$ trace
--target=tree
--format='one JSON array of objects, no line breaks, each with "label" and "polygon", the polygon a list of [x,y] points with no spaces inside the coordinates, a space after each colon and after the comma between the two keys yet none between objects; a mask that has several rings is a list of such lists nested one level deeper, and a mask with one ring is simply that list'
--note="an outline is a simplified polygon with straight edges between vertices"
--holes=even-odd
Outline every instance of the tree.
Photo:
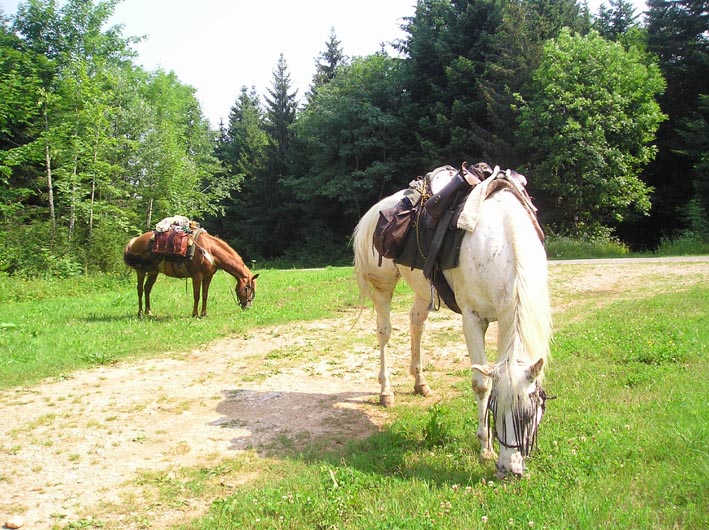
[{"label": "tree", "polygon": [[147,77],[141,96],[145,104],[144,122],[141,126],[144,139],[139,144],[131,164],[131,171],[135,185],[134,196],[137,203],[141,204],[146,228],[150,228],[161,218],[177,214],[198,217],[207,212],[228,193],[233,184],[220,173],[219,163],[213,155],[214,139],[195,97],[193,88],[180,83],[175,73],[158,70]]},{"label": "tree", "polygon": [[709,95],[700,95],[698,108],[692,115],[682,122],[678,129],[678,133],[684,141],[686,148],[680,153],[693,162],[692,168],[694,172],[694,191],[695,195],[691,200],[686,211],[690,229],[704,240],[709,242]]},{"label": "tree", "polygon": [[27,202],[34,194],[34,179],[23,167],[30,155],[27,145],[32,141],[36,125],[40,119],[41,111],[37,104],[46,85],[46,80],[51,74],[51,66],[44,56],[27,49],[24,42],[12,32],[4,19],[0,25],[0,86],[3,96],[0,100],[0,223],[22,221],[27,212]]},{"label": "tree", "polygon": [[664,82],[656,65],[647,65],[645,55],[634,47],[626,51],[621,45],[607,42],[595,30],[583,38],[564,29],[559,38],[548,43],[540,66],[533,74],[531,92],[521,111],[519,136],[529,150],[532,162],[529,168],[533,185],[548,194],[548,208],[553,209],[553,216],[547,215],[545,220],[559,230],[579,236],[598,234],[635,214],[646,214],[650,207],[649,190],[638,177],[639,172],[654,156],[655,148],[649,145],[663,116],[654,97],[663,91]]},{"label": "tree", "polygon": [[628,0],[609,0],[610,6],[609,8],[604,3],[600,5],[598,15],[595,21],[594,26],[601,36],[612,41],[617,41],[619,36],[624,35],[632,28],[638,25],[637,21],[639,17],[632,2]]},{"label": "tree", "polygon": [[263,236],[263,227],[257,225],[261,216],[256,210],[261,205],[260,180],[265,174],[265,151],[268,144],[268,138],[265,128],[265,119],[259,96],[253,87],[249,90],[244,85],[230,112],[228,126],[224,132],[218,153],[227,173],[240,183],[239,187],[232,189],[231,193],[223,200],[224,215],[210,216],[205,220],[205,226],[233,243],[243,257],[247,260],[261,255],[260,240]]},{"label": "tree", "polygon": [[407,151],[406,130],[400,118],[402,83],[401,62],[381,53],[364,58],[357,58],[324,87],[301,115],[295,129],[306,144],[310,165],[302,178],[289,179],[289,186],[302,201],[314,198],[325,198],[338,213],[347,215],[350,231],[357,216],[362,215],[367,208],[392,190],[406,184],[413,176],[404,165]]},{"label": "tree", "polygon": [[491,37],[490,49],[484,62],[484,69],[476,81],[480,97],[485,105],[485,119],[478,123],[483,127],[477,135],[479,156],[503,167],[517,167],[523,162],[516,144],[514,124],[518,113],[516,94],[524,94],[532,73],[540,63],[545,42],[558,36],[562,28],[569,27],[582,34],[588,33],[590,23],[587,19],[587,13],[579,9],[575,0],[535,1],[526,0],[517,2],[504,2],[500,25]]},{"label": "tree", "polygon": [[457,164],[466,159],[478,161],[484,159],[497,163],[512,164],[515,160],[513,149],[514,93],[520,91],[529,78],[529,74],[538,64],[543,41],[556,36],[562,27],[582,28],[583,22],[575,0],[526,0],[515,2],[492,0],[423,0],[417,3],[415,15],[408,19],[404,29],[409,34],[400,49],[408,55],[406,62],[407,80],[406,84],[407,104],[406,115],[419,136],[419,147],[410,156],[419,157],[421,170],[443,162]]},{"label": "tree", "polygon": [[337,39],[334,28],[332,28],[327,42],[325,51],[320,54],[317,59],[315,65],[315,73],[308,94],[306,95],[308,100],[312,100],[319,88],[328,83],[333,79],[338,69],[345,65],[348,60],[341,47],[341,42]]},{"label": "tree", "polygon": [[405,186],[415,175],[407,155],[415,139],[400,118],[403,88],[401,71],[402,61],[382,53],[363,58],[359,57],[340,69],[335,77],[320,89],[300,115],[294,127],[301,157],[306,163],[285,182],[292,194],[301,203],[302,220],[310,229],[301,235],[302,247],[330,262],[348,262],[350,258],[347,244],[357,221],[369,206],[384,196]]},{"label": "tree", "polygon": [[0,105],[0,178],[9,190],[0,192],[0,211],[5,213],[22,212],[21,216],[9,215],[2,220],[13,228],[0,233],[6,251],[0,269],[47,273],[58,263],[71,274],[94,265],[104,270],[116,269],[127,235],[151,225],[156,216],[180,213],[196,216],[217,209],[217,202],[234,184],[222,172],[212,153],[216,141],[195,97],[195,89],[181,84],[173,73],[158,72],[152,75],[131,64],[135,54],[129,46],[135,39],[123,37],[119,26],[105,28],[118,0],[93,1],[85,0],[30,0],[21,4],[8,30],[4,19],[0,36],[0,80],[3,84],[3,101]]},{"label": "tree", "polygon": [[287,63],[283,54],[280,54],[276,68],[273,72],[272,86],[268,90],[268,95],[266,99],[266,121],[265,126],[269,139],[268,156],[270,168],[274,177],[284,177],[286,172],[288,147],[291,139],[290,125],[295,121],[297,110],[297,90],[291,92],[292,85]]},{"label": "tree", "polygon": [[292,88],[287,63],[282,53],[273,72],[272,85],[269,89],[263,117],[255,93],[248,94],[244,88],[236,107],[237,112],[233,117],[241,123],[229,131],[231,146],[224,151],[233,171],[244,171],[244,179],[241,192],[234,203],[240,206],[234,220],[239,224],[232,223],[234,231],[228,233],[240,246],[246,259],[274,258],[281,256],[288,247],[298,241],[298,233],[301,228],[299,207],[282,182],[291,174],[292,125],[296,118],[297,108],[296,93]]},{"label": "tree", "polygon": [[668,89],[659,100],[663,111],[668,115],[668,120],[662,124],[658,133],[658,157],[645,173],[645,180],[656,189],[653,216],[650,222],[638,228],[652,237],[651,243],[657,243],[662,236],[669,237],[681,230],[689,227],[685,213],[688,204],[694,199],[701,199],[697,195],[697,182],[706,178],[699,170],[702,166],[696,164],[702,158],[702,151],[697,149],[697,144],[687,145],[682,133],[688,122],[694,121],[702,97],[707,95],[707,80],[709,76],[709,0],[648,0],[648,9],[646,13],[647,39],[648,51],[658,56],[660,68],[667,82]]}]

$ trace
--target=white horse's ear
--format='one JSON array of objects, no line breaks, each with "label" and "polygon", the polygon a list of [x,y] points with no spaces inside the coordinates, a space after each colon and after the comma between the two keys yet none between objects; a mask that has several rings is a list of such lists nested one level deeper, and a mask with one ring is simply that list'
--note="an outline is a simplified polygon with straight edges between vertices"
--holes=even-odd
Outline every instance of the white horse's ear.
[{"label": "white horse's ear", "polygon": [[493,373],[493,370],[491,366],[474,364],[473,366],[472,364],[472,369],[477,371],[483,375],[488,377],[492,377]]},{"label": "white horse's ear", "polygon": [[532,380],[535,380],[540,374],[543,368],[544,360],[543,358],[540,358],[530,369],[531,376]]}]

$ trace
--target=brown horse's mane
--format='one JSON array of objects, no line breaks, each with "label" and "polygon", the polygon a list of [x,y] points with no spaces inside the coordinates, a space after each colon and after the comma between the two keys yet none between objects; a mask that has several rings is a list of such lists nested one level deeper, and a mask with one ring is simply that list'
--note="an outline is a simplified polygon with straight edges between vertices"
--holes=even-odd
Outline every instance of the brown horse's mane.
[{"label": "brown horse's mane", "polygon": [[[201,237],[207,236],[210,243],[210,248],[205,248],[208,251],[221,261],[231,260],[233,261],[232,265],[239,269],[247,269],[245,263],[239,253],[235,250],[224,240],[205,231]],[[215,253],[215,248],[219,250]]]}]

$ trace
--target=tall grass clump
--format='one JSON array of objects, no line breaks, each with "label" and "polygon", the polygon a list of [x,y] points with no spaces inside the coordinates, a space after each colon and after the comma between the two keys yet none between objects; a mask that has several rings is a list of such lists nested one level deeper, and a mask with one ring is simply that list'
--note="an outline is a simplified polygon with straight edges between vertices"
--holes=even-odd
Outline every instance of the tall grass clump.
[{"label": "tall grass clump", "polygon": [[552,233],[547,236],[545,243],[548,258],[552,260],[581,259],[594,258],[598,259],[605,258],[611,258],[626,257],[630,251],[626,245],[616,238],[607,235],[603,235],[585,238],[574,238],[567,236],[557,235]]},{"label": "tall grass clump", "polygon": [[654,255],[663,256],[679,256],[702,255],[709,255],[709,239],[704,239],[697,234],[691,232],[687,232],[679,237],[668,239],[663,239]]}]

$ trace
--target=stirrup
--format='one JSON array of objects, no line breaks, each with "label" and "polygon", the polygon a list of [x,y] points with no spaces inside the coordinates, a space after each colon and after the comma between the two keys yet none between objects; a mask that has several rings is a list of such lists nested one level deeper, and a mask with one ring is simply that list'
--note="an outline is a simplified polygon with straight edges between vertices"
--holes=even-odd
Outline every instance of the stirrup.
[{"label": "stirrup", "polygon": [[[440,311],[440,297],[433,283],[431,283],[431,295],[429,307],[429,311]],[[436,299],[439,302],[436,306]]]}]

